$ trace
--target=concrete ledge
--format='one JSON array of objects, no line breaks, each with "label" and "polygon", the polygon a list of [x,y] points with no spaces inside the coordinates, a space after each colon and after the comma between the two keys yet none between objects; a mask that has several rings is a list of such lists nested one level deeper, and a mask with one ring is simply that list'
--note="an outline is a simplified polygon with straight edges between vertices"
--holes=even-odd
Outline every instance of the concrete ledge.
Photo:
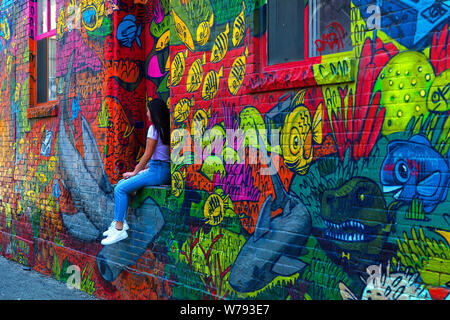
[{"label": "concrete ledge", "polygon": [[157,203],[162,207],[167,207],[169,203],[169,199],[171,196],[171,191],[172,189],[170,185],[158,185],[156,186],[148,186],[141,189],[136,192],[132,197],[130,204],[131,208],[136,208],[140,206],[144,202],[146,198],[151,197]]}]

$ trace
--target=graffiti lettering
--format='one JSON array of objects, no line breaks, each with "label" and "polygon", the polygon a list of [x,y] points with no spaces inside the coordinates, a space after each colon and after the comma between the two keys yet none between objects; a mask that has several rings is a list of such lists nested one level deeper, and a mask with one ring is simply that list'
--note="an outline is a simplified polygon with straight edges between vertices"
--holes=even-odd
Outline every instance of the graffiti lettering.
[{"label": "graffiti lettering", "polygon": [[343,42],[344,36],[344,29],[338,22],[333,22],[325,27],[325,29],[329,29],[329,32],[322,35],[321,39],[315,40],[315,44],[320,55],[324,51],[328,45],[332,51],[341,52],[339,51],[345,47]]}]

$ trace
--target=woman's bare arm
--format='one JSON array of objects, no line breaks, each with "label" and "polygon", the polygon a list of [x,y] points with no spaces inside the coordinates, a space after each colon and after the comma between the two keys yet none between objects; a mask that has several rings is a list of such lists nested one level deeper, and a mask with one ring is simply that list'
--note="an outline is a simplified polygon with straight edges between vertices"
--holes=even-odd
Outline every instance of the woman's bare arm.
[{"label": "woman's bare arm", "polygon": [[123,174],[123,178],[128,178],[133,176],[137,174],[142,170],[144,169],[148,162],[151,158],[154,152],[157,142],[158,141],[150,138],[147,138],[146,143],[146,147],[144,153],[139,162],[136,166],[133,172],[127,172]]}]

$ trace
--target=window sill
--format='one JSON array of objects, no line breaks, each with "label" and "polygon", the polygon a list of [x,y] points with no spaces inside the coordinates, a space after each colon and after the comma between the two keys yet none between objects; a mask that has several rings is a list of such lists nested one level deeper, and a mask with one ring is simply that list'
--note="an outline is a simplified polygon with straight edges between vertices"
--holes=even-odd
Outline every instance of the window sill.
[{"label": "window sill", "polygon": [[55,101],[50,101],[50,102],[39,104],[35,106],[30,106],[27,111],[27,118],[30,119],[35,118],[52,117],[57,116],[57,102]]},{"label": "window sill", "polygon": [[244,93],[251,94],[272,91],[292,89],[322,85],[336,84],[349,82],[353,82],[355,78],[355,59],[352,52],[347,52],[340,54],[333,54],[315,58],[308,59],[304,61],[263,67],[261,72],[250,73],[243,85]]}]

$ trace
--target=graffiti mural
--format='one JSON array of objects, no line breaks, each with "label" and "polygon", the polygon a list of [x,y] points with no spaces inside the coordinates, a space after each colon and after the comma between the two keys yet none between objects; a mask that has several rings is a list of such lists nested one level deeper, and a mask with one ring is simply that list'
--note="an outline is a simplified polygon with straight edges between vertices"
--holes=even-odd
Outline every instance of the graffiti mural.
[{"label": "graffiti mural", "polygon": [[[317,52],[303,60],[269,67],[265,50],[269,31],[264,19],[270,14],[265,0],[57,0],[55,16],[56,34],[56,103],[44,106],[36,103],[37,79],[36,0],[0,1],[0,181],[0,254],[66,283],[73,269],[81,273],[78,288],[102,299],[268,299],[291,300],[450,300],[449,129],[450,1],[407,1],[387,2],[359,0],[343,1],[305,2],[305,17],[327,19],[309,42]],[[101,236],[112,220],[114,208],[113,189],[123,173],[133,169],[144,153],[147,127],[145,103],[158,97],[166,101],[171,113],[171,185],[143,189],[132,195],[127,216],[129,238],[110,246],[101,246]],[[325,11],[332,3],[341,8],[336,19]]]}]

